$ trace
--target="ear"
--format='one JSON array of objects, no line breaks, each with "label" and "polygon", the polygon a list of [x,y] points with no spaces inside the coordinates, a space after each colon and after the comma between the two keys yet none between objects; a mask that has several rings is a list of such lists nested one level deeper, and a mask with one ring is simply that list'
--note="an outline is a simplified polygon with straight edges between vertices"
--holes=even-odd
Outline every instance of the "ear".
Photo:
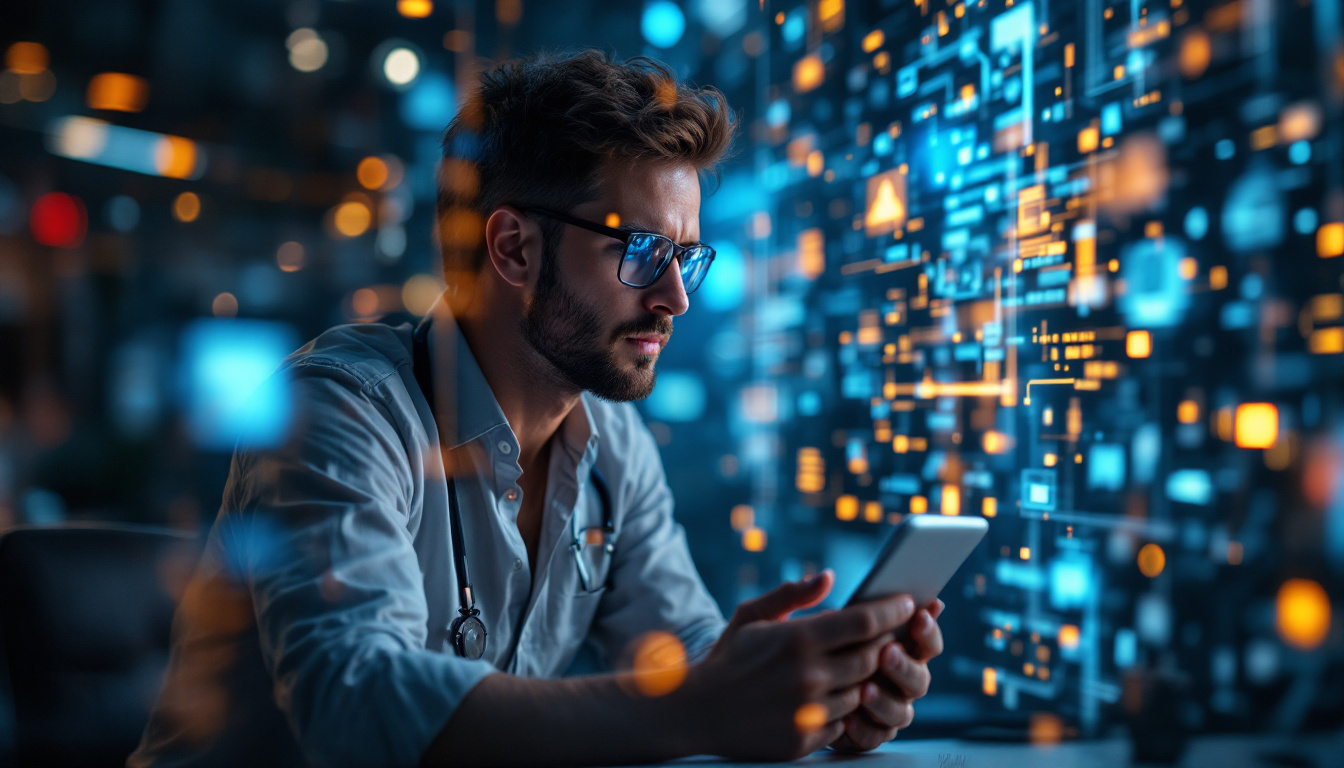
[{"label": "ear", "polygon": [[485,245],[491,266],[504,281],[515,287],[522,288],[539,272],[542,250],[541,232],[537,224],[513,206],[500,206],[493,211],[485,225]]}]

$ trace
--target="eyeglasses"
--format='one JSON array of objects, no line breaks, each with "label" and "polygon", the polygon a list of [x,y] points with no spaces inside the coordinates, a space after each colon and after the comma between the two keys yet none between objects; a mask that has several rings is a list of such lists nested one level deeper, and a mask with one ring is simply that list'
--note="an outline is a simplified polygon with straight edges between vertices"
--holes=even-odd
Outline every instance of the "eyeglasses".
[{"label": "eyeglasses", "polygon": [[618,268],[618,279],[625,285],[635,288],[649,287],[658,281],[674,258],[678,259],[682,281],[687,294],[693,293],[701,284],[715,256],[715,249],[702,243],[683,247],[664,235],[646,232],[629,232],[582,219],[560,212],[533,206],[516,206],[522,211],[541,215],[622,241],[627,246]]}]

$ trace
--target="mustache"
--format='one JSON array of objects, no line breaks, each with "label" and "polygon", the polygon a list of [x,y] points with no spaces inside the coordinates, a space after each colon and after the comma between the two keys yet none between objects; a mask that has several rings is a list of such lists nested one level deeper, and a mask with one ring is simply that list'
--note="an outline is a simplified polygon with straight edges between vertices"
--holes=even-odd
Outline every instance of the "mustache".
[{"label": "mustache", "polygon": [[652,317],[626,323],[617,327],[613,334],[613,341],[629,336],[651,335],[670,336],[673,331],[673,324],[670,318],[664,317]]}]

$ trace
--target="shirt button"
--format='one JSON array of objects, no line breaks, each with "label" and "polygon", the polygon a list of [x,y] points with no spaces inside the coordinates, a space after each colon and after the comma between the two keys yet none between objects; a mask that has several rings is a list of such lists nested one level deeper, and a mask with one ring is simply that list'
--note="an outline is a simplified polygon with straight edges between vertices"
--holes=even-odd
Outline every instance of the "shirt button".
[{"label": "shirt button", "polygon": [[520,571],[523,565],[521,559],[515,559],[513,566],[513,571]]},{"label": "shirt button", "polygon": [[506,455],[510,454],[512,451],[512,446],[506,441],[501,440],[497,445],[499,452]]},{"label": "shirt button", "polygon": [[505,494],[505,498],[509,501],[514,501],[518,499],[519,494],[518,489],[514,488],[509,488]]}]

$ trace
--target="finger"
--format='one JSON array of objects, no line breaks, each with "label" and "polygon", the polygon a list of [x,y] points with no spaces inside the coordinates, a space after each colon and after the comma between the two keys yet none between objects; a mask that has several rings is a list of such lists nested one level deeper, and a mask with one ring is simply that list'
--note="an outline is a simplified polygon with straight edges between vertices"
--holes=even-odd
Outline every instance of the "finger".
[{"label": "finger", "polygon": [[833,649],[864,642],[895,630],[909,621],[915,612],[914,604],[909,595],[899,595],[845,607],[838,610],[798,620],[822,649]]},{"label": "finger", "polygon": [[874,749],[895,737],[897,729],[882,725],[875,722],[862,712],[858,712],[845,719],[845,736],[861,751],[868,751]]},{"label": "finger", "polygon": [[834,573],[829,568],[807,579],[794,582],[787,582],[761,596],[741,603],[734,613],[730,625],[736,627],[755,621],[775,621],[786,619],[791,612],[816,605],[826,597],[834,583]]},{"label": "finger", "polygon": [[823,746],[831,746],[841,751],[849,751],[836,745],[845,742],[845,723],[843,719],[837,719],[826,724],[819,732],[818,737],[813,743],[812,751]]},{"label": "finger", "polygon": [[913,705],[907,697],[893,689],[890,685],[880,686],[870,681],[866,686],[861,696],[862,703],[860,710],[879,726],[893,730],[907,727],[913,719]]},{"label": "finger", "polygon": [[826,711],[826,718],[827,722],[839,720],[857,710],[861,705],[861,691],[859,686],[851,686],[845,689],[834,691],[823,698],[821,702]]},{"label": "finger", "polygon": [[909,623],[904,640],[904,646],[911,656],[922,661],[927,661],[941,654],[944,649],[944,642],[940,627],[928,611],[920,610]]},{"label": "finger", "polygon": [[935,599],[927,609],[930,615],[934,620],[938,619],[946,608],[946,604],[940,599]]},{"label": "finger", "polygon": [[931,679],[927,665],[910,657],[899,645],[893,643],[885,648],[881,656],[882,671],[885,677],[897,686],[904,698],[911,699],[920,698],[927,694]]},{"label": "finger", "polygon": [[892,643],[893,635],[889,633],[868,642],[830,654],[825,659],[824,666],[831,676],[835,689],[856,685],[874,676],[879,670],[879,657],[884,647]]}]

